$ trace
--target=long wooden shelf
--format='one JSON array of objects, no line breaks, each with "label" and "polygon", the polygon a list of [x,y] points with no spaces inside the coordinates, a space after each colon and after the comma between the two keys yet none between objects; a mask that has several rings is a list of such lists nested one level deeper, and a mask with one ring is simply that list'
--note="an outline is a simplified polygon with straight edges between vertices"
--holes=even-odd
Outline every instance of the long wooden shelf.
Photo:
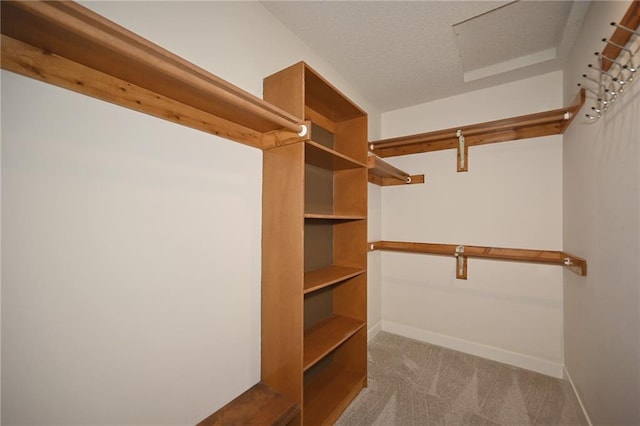
[{"label": "long wooden shelf", "polygon": [[378,157],[374,155],[369,155],[367,159],[368,175],[368,182],[382,186],[402,185],[424,183],[424,175],[411,175],[399,169]]},{"label": "long wooden shelf", "polygon": [[458,127],[437,131],[380,140],[370,142],[370,150],[380,157],[388,157],[450,149],[457,149],[459,145],[457,132],[461,130],[465,140],[466,146],[471,146],[559,134],[564,132],[584,103],[585,99],[585,91],[581,89],[570,107],[543,112],[476,124]]},{"label": "long wooden shelf", "polygon": [[365,385],[366,381],[366,375],[343,369],[338,366],[332,365],[308,382],[305,385],[304,391],[305,395],[303,416],[305,425],[319,425],[332,424],[339,416]]},{"label": "long wooden shelf", "polygon": [[304,294],[310,293],[361,274],[367,270],[363,268],[357,268],[346,266],[336,265],[332,265],[321,269],[307,272],[304,275]]},{"label": "long wooden shelf", "polygon": [[73,2],[1,1],[2,68],[159,117],[256,147],[266,148],[290,139],[301,140],[296,134],[301,131],[302,120],[214,75],[78,4]]},{"label": "long wooden shelf", "polygon": [[336,315],[327,319],[305,331],[304,342],[303,367],[305,371],[311,367],[333,350],[352,336],[365,325],[365,322],[342,316]]},{"label": "long wooden shelf", "polygon": [[[547,250],[539,250],[515,248],[507,248],[476,246],[430,243],[383,241],[370,242],[370,250],[377,250],[398,251],[429,254],[479,258],[487,258],[516,261],[555,264],[567,266],[575,272],[583,276],[587,274],[587,262],[583,259],[561,251]],[[464,250],[458,251],[460,246]]]}]

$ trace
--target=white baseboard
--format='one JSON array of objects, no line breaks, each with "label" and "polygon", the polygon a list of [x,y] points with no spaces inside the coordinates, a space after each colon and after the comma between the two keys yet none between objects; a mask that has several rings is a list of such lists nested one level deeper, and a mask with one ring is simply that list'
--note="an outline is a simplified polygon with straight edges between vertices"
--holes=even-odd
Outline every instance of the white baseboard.
[{"label": "white baseboard", "polygon": [[378,321],[378,322],[369,328],[367,334],[368,332],[368,341],[369,341],[375,337],[382,329],[382,321]]},{"label": "white baseboard", "polygon": [[583,403],[572,379],[568,371],[564,365],[563,369],[564,373],[564,379],[568,381],[570,384],[574,394],[586,419],[588,423],[589,426],[593,426],[593,424],[590,419]]},{"label": "white baseboard", "polygon": [[563,371],[564,369],[562,364],[506,350],[436,333],[389,321],[382,321],[381,330],[394,334],[474,355],[536,372],[558,378],[563,378]]}]

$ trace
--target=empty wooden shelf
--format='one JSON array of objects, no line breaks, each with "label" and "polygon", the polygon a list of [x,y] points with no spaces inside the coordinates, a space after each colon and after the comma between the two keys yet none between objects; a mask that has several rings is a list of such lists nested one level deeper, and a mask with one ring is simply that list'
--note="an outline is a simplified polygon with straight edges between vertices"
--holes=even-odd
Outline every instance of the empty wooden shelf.
[{"label": "empty wooden shelf", "polygon": [[335,422],[348,405],[350,401],[354,399],[360,389],[366,385],[366,376],[359,372],[346,369],[336,366],[331,366],[318,373],[307,382],[304,387],[305,397],[304,425],[316,425],[331,424]]},{"label": "empty wooden shelf", "polygon": [[336,348],[359,330],[365,325],[364,321],[361,321],[341,316],[333,316],[312,327],[305,331],[304,344],[304,355],[303,362],[305,371]]},{"label": "empty wooden shelf", "polygon": [[335,265],[331,265],[320,269],[307,272],[304,275],[304,293],[312,292],[356,276],[367,271],[363,268],[356,268],[347,266]]}]

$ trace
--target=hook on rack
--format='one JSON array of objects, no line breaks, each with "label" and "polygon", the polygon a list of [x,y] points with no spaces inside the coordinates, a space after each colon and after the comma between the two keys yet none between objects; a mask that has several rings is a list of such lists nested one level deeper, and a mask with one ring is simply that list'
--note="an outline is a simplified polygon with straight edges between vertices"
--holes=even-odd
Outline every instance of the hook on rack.
[{"label": "hook on rack", "polygon": [[[584,86],[578,82],[579,87],[584,87],[587,92],[595,98],[595,104],[590,109],[594,112],[585,114],[591,122],[597,121],[618,99],[635,79],[635,74],[638,70],[636,56],[640,48],[640,32],[636,29],[612,21],[610,25],[617,28],[613,36],[608,38],[602,38],[601,41],[606,44],[602,52],[594,52],[598,60],[598,67],[588,63],[588,69],[597,72],[597,76],[586,73],[581,76],[587,81]],[[619,30],[622,30],[622,38]]]}]

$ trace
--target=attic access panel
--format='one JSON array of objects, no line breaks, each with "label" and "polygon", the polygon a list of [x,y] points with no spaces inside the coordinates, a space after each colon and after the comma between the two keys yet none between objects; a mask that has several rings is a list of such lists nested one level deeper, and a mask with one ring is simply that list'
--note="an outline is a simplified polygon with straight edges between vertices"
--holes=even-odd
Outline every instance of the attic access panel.
[{"label": "attic access panel", "polygon": [[559,47],[562,41],[566,24],[572,8],[572,1],[533,2],[527,1],[516,1],[453,25],[459,53],[462,63],[465,82],[476,80],[556,59]]}]

